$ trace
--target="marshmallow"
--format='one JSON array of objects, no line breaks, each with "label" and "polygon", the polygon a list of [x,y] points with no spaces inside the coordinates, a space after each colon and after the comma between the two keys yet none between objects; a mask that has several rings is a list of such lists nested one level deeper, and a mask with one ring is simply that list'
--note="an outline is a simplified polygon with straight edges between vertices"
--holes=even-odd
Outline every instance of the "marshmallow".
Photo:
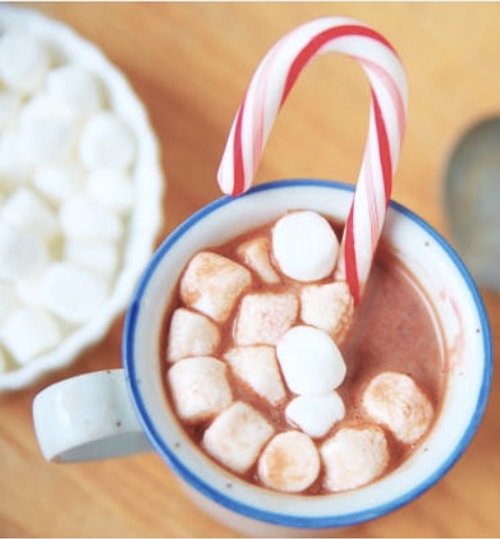
[{"label": "marshmallow", "polygon": [[9,183],[15,186],[19,185],[27,181],[30,175],[31,165],[26,154],[26,150],[20,137],[17,131],[9,130],[4,132],[0,138],[0,176],[3,184]]},{"label": "marshmallow", "polygon": [[274,433],[274,429],[266,419],[250,405],[241,401],[237,401],[221,413],[205,431],[202,442],[204,449],[218,462],[236,473],[246,473],[256,461],[263,446]]},{"label": "marshmallow", "polygon": [[104,302],[108,294],[107,286],[102,278],[95,274],[66,262],[57,262],[52,264],[40,279],[40,296],[42,304],[52,313],[69,323],[83,323],[90,319]]},{"label": "marshmallow", "polygon": [[295,431],[288,431],[276,435],[265,448],[259,460],[258,467],[258,475],[265,486],[276,490],[295,493],[303,491],[312,485],[318,477],[320,470],[320,458],[316,446],[306,434]]},{"label": "marshmallow", "polygon": [[374,425],[358,428],[341,428],[319,448],[325,471],[324,486],[328,491],[335,492],[353,489],[369,483],[381,475],[389,463],[389,451],[387,441],[383,429]]},{"label": "marshmallow", "polygon": [[24,231],[16,229],[5,223],[0,221],[0,279],[4,279],[12,282],[17,282],[21,280],[28,279],[39,273],[45,266],[48,260],[48,253],[46,245],[39,237]]},{"label": "marshmallow", "polygon": [[433,408],[429,400],[409,375],[393,372],[384,372],[374,377],[369,383],[363,395],[362,402],[363,410],[368,417],[380,424],[387,426],[398,440],[408,444],[416,442],[428,430],[433,418]]},{"label": "marshmallow", "polygon": [[20,30],[6,30],[0,38],[0,76],[6,85],[19,92],[25,94],[33,93],[40,88],[45,78],[50,62],[48,52],[40,41],[35,37],[33,33]]},{"label": "marshmallow", "polygon": [[236,376],[247,383],[250,388],[260,396],[267,400],[270,405],[277,405],[285,398],[286,394],[276,359],[274,347],[268,346],[249,346],[247,347],[234,347],[224,354],[224,358],[227,360]]},{"label": "marshmallow", "polygon": [[107,280],[111,279],[115,275],[119,262],[119,249],[117,244],[111,241],[95,239],[82,239],[69,237],[65,239],[63,247],[63,260],[70,262],[85,269],[98,273]]},{"label": "marshmallow", "polygon": [[3,321],[19,307],[19,301],[17,295],[12,287],[7,284],[0,282],[0,324]]},{"label": "marshmallow", "polygon": [[85,174],[83,167],[77,161],[67,161],[62,163],[51,163],[41,164],[35,170],[32,177],[33,185],[50,201],[55,204],[59,204],[67,200],[78,193],[84,184]]},{"label": "marshmallow", "polygon": [[287,421],[293,426],[297,427],[313,438],[320,438],[327,434],[330,429],[345,416],[345,407],[343,401],[336,391],[320,395],[301,395],[293,399],[286,408],[285,413]]},{"label": "marshmallow", "polygon": [[25,105],[20,115],[20,136],[28,158],[31,162],[37,164],[50,161],[63,160],[72,156],[78,133],[78,127],[73,115],[63,108],[48,95],[43,93],[35,96]]},{"label": "marshmallow", "polygon": [[224,362],[209,356],[199,356],[181,360],[173,364],[167,374],[169,386],[176,410],[182,420],[192,423],[203,421],[214,416],[231,404],[232,400],[232,393],[226,377],[226,366]]},{"label": "marshmallow", "polygon": [[328,334],[321,330],[308,326],[295,326],[286,333],[277,344],[277,355],[284,377],[289,389],[293,392],[300,395],[318,395],[325,394],[334,390],[343,382],[346,372],[346,366],[339,350],[335,343]]},{"label": "marshmallow", "polygon": [[41,277],[47,268],[47,265],[42,272],[39,272],[27,279],[23,279],[15,282],[13,287],[21,303],[34,307],[37,306],[45,310],[45,308],[40,298],[40,291],[39,286]]},{"label": "marshmallow", "polygon": [[231,313],[236,302],[243,292],[250,286],[252,279],[250,272],[242,266],[223,256],[209,252],[200,252],[191,259],[181,279],[180,288],[181,297],[185,304],[205,314],[218,322],[225,322]]},{"label": "marshmallow", "polygon": [[275,345],[296,320],[298,311],[298,301],[294,294],[288,293],[256,293],[244,296],[240,304],[239,312],[236,321],[236,329],[235,334],[237,345],[243,345],[264,344]]},{"label": "marshmallow", "polygon": [[60,208],[60,223],[64,234],[68,237],[83,239],[104,239],[112,241],[116,241],[122,236],[123,230],[123,225],[120,218],[115,213],[108,209],[101,206],[84,195],[78,195],[66,201]]},{"label": "marshmallow", "polygon": [[174,362],[180,359],[192,356],[214,355],[220,343],[220,332],[218,326],[205,316],[184,308],[178,308],[174,312],[171,318],[168,341],[167,354],[167,360]]},{"label": "marshmallow", "polygon": [[1,215],[4,221],[14,227],[38,236],[43,240],[47,241],[54,237],[59,230],[58,219],[51,209],[39,195],[28,187],[19,187],[4,203],[1,211]]},{"label": "marshmallow", "polygon": [[70,110],[71,112],[80,116],[86,116],[91,114],[103,106],[103,98],[100,87],[96,78],[86,69],[81,65],[69,63],[55,68],[50,71],[47,76],[46,83],[49,94],[59,103]]},{"label": "marshmallow", "polygon": [[20,364],[25,364],[33,359],[40,354],[58,345],[62,337],[60,328],[55,320],[46,312],[40,309],[32,307],[26,307],[15,311],[3,324],[0,329],[0,337],[5,347],[12,356],[15,361]]},{"label": "marshmallow", "polygon": [[343,281],[338,281],[332,283],[320,285],[310,285],[304,286],[301,292],[301,311],[300,315],[302,320],[305,324],[312,325],[329,333],[336,342],[340,342],[345,335],[350,326],[354,310],[354,302],[347,283]]},{"label": "marshmallow", "polygon": [[281,279],[279,275],[275,270],[270,259],[270,240],[266,237],[259,237],[247,241],[238,246],[236,253],[242,262],[256,272],[262,281],[269,284],[275,283],[279,283]]},{"label": "marshmallow", "polygon": [[21,107],[21,98],[17,93],[7,90],[2,90],[0,93],[0,131],[13,126],[17,120],[18,115]]},{"label": "marshmallow", "polygon": [[275,259],[284,274],[293,279],[305,282],[323,279],[332,273],[338,256],[339,244],[336,236],[327,220],[320,215],[312,211],[296,211],[287,214],[279,219],[274,226],[272,232],[272,246]]},{"label": "marshmallow", "polygon": [[86,190],[90,198],[95,200],[104,207],[108,208],[120,214],[124,214],[132,208],[134,197],[134,185],[130,176],[127,172],[102,169],[91,172],[87,179]]},{"label": "marshmallow", "polygon": [[110,111],[100,111],[91,116],[83,128],[80,140],[79,149],[80,158],[85,167],[91,170],[106,168],[116,170],[125,170],[134,162],[136,151],[136,142],[127,124]]}]

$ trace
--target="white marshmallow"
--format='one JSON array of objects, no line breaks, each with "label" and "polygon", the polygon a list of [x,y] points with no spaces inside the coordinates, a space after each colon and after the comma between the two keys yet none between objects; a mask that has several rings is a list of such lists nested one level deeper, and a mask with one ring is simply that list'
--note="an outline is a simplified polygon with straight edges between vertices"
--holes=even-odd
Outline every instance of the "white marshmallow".
[{"label": "white marshmallow", "polygon": [[[45,310],[45,308],[40,298],[40,291],[39,287],[41,278],[45,272],[42,271],[27,279],[20,280],[14,283],[14,289],[21,303],[33,307],[37,306]],[[48,265],[44,269],[44,271],[47,269]]]},{"label": "white marshmallow", "polygon": [[134,197],[134,185],[129,174],[123,171],[117,171],[105,169],[102,169],[91,172],[87,179],[86,187],[86,191],[91,198],[95,200],[104,207],[106,207],[120,214],[124,214],[132,208]]},{"label": "white marshmallow", "polygon": [[101,206],[84,195],[78,195],[66,201],[60,208],[60,222],[63,232],[67,237],[83,239],[103,239],[113,241],[119,240],[123,232],[123,224],[120,218],[115,213],[108,209]]},{"label": "white marshmallow", "polygon": [[271,346],[250,346],[246,347],[234,347],[224,354],[224,358],[229,362],[233,371],[237,377],[246,382],[251,389],[260,396],[267,400],[272,405],[276,405],[283,401],[286,395],[285,390],[276,359],[275,348]]},{"label": "white marshmallow", "polygon": [[264,344],[275,345],[296,320],[298,311],[298,301],[295,295],[290,293],[256,293],[245,295],[241,301],[236,321],[235,337],[238,345],[245,345]]},{"label": "white marshmallow", "polygon": [[0,131],[12,127],[16,123],[21,106],[21,98],[17,93],[7,90],[2,90],[0,93]]},{"label": "white marshmallow", "polygon": [[262,281],[269,284],[275,283],[279,283],[281,279],[279,275],[275,270],[270,259],[270,240],[266,237],[258,237],[245,242],[238,246],[236,253],[243,263],[257,273]]},{"label": "white marshmallow", "polygon": [[387,442],[383,428],[373,425],[360,428],[341,428],[319,448],[325,470],[324,487],[331,492],[350,490],[366,484],[374,480],[382,474],[389,462],[389,451]]},{"label": "white marshmallow", "polygon": [[328,334],[321,330],[308,326],[295,326],[286,333],[277,344],[277,355],[284,377],[289,389],[293,392],[300,395],[319,395],[328,393],[334,390],[343,382],[346,372],[346,366],[339,350],[335,343]]},{"label": "white marshmallow", "polygon": [[250,286],[252,279],[250,272],[244,267],[225,257],[212,252],[200,252],[191,259],[181,279],[180,288],[181,297],[185,304],[205,314],[218,322],[223,322],[227,320],[236,302],[244,291]]},{"label": "white marshmallow", "polygon": [[80,324],[90,319],[104,302],[108,293],[107,285],[103,279],[96,274],[83,269],[66,262],[57,262],[52,264],[40,279],[40,296],[42,304],[52,313],[69,323]]},{"label": "white marshmallow", "polygon": [[19,300],[15,292],[13,287],[5,283],[0,282],[0,324],[19,307]]},{"label": "white marshmallow", "polygon": [[410,376],[395,372],[384,372],[374,377],[369,383],[363,395],[362,402],[363,410],[368,417],[377,422],[388,427],[397,439],[405,443],[410,444],[415,442],[422,437],[429,428],[434,414],[432,405],[426,396]]},{"label": "white marshmallow", "polygon": [[103,106],[103,96],[98,81],[94,75],[82,66],[74,63],[69,63],[57,67],[51,70],[47,76],[46,83],[49,94],[59,103],[67,108],[72,112],[80,116],[85,116],[89,115]]},{"label": "white marshmallow", "polygon": [[221,413],[205,431],[202,442],[205,450],[217,461],[231,470],[238,473],[245,473],[256,461],[263,446],[274,433],[274,429],[266,419],[250,405],[241,401],[237,401]]},{"label": "white marshmallow", "polygon": [[31,162],[36,164],[70,158],[74,149],[78,134],[78,128],[74,116],[47,95],[42,93],[35,96],[25,105],[20,115],[20,136],[28,158]]},{"label": "white marshmallow", "polygon": [[49,67],[50,61],[48,52],[42,43],[37,39],[33,33],[20,30],[6,30],[0,38],[0,76],[7,86],[21,93],[26,94],[33,93],[40,88],[44,80]]},{"label": "white marshmallow", "polygon": [[35,170],[32,177],[33,184],[47,199],[56,204],[61,204],[79,192],[84,184],[85,176],[84,170],[80,163],[73,161],[67,161],[62,163],[53,163],[41,164]]},{"label": "white marshmallow", "polygon": [[0,221],[0,278],[13,282],[31,278],[41,272],[45,266],[49,258],[47,248],[44,242],[38,237],[29,233],[12,227]]},{"label": "white marshmallow", "polygon": [[30,176],[31,166],[22,141],[17,131],[6,130],[0,138],[0,176],[3,184],[10,184],[14,187],[26,182]]},{"label": "white marshmallow", "polygon": [[339,281],[321,285],[308,285],[303,288],[301,292],[301,319],[306,324],[314,326],[325,331],[330,334],[335,341],[339,343],[345,335],[351,324],[354,311],[354,302],[347,283],[343,281]]},{"label": "white marshmallow", "polygon": [[320,215],[312,211],[295,211],[285,215],[277,221],[272,230],[272,244],[274,257],[284,274],[293,279],[305,282],[323,279],[332,273],[338,256],[339,243],[335,234],[327,220]]},{"label": "white marshmallow", "polygon": [[101,111],[94,114],[83,127],[79,147],[79,153],[82,163],[90,170],[106,168],[116,170],[125,170],[133,163],[136,153],[136,142],[127,124],[110,111]]},{"label": "white marshmallow", "polygon": [[54,237],[59,231],[59,224],[56,216],[51,209],[39,195],[31,189],[27,187],[20,187],[13,192],[9,198],[5,201],[1,211],[1,215],[4,221],[13,227],[24,230],[32,234],[40,237],[43,241],[48,241]]},{"label": "white marshmallow", "polygon": [[276,435],[265,448],[259,459],[258,468],[258,473],[263,484],[269,488],[281,491],[293,493],[302,492],[313,484],[319,476],[321,464],[317,448],[309,436],[297,431],[287,431]]},{"label": "white marshmallow", "polygon": [[213,417],[232,403],[232,393],[226,377],[226,366],[224,362],[209,356],[199,356],[180,360],[171,366],[167,374],[169,386],[176,410],[182,420],[192,423],[199,422]]},{"label": "white marshmallow", "polygon": [[336,391],[320,395],[301,395],[293,399],[286,408],[285,413],[287,420],[291,425],[299,428],[308,435],[313,438],[320,438],[327,434],[330,429],[345,416],[345,407],[343,401]]},{"label": "white marshmallow", "polygon": [[115,275],[119,262],[119,249],[117,244],[111,241],[94,239],[81,239],[69,237],[65,239],[63,250],[63,260],[70,262],[85,269],[97,272],[107,280],[111,279]]},{"label": "white marshmallow", "polygon": [[3,324],[0,329],[0,338],[3,342],[6,348],[16,362],[20,364],[25,364],[44,352],[58,345],[62,337],[60,328],[55,320],[46,311],[31,307],[26,307],[15,311]]},{"label": "white marshmallow", "polygon": [[214,355],[219,347],[220,341],[220,332],[218,326],[205,316],[184,308],[179,308],[174,311],[171,318],[168,338],[167,355],[167,359],[172,362],[191,356],[197,356]]}]

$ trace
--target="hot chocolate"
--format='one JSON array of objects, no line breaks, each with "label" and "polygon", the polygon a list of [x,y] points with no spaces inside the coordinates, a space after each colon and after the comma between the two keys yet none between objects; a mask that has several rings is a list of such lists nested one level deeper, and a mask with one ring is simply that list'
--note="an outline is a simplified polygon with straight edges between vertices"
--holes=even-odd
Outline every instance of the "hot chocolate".
[{"label": "hot chocolate", "polygon": [[[168,398],[193,442],[218,463],[248,481],[279,491],[319,494],[352,489],[375,480],[400,465],[424,438],[438,413],[445,380],[444,360],[439,330],[431,305],[408,270],[400,263],[388,244],[380,242],[361,304],[355,310],[346,284],[332,278],[341,227],[312,212],[293,212],[268,225],[196,254],[189,262],[181,276],[174,301],[165,316],[161,350]],[[300,227],[287,236],[285,219],[310,228],[302,243]]]}]

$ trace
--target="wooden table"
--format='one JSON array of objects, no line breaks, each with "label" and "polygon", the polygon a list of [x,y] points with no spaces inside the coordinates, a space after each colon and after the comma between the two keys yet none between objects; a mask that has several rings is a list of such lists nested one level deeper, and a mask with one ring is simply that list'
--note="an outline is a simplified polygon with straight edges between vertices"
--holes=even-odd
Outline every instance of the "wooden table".
[{"label": "wooden table", "polygon": [[[200,3],[37,3],[30,6],[73,26],[80,34],[96,43],[127,76],[146,105],[160,141],[168,187],[162,237],[194,211],[220,195],[215,176],[230,124],[257,62],[277,38],[297,24],[320,15],[335,14],[359,18],[383,33],[396,47],[406,66],[410,88],[410,107],[408,128],[392,196],[418,213],[449,238],[442,202],[442,171],[451,147],[463,129],[484,116],[500,113],[500,4],[298,3]],[[32,428],[31,406],[34,395],[46,385],[76,374],[119,366],[123,316],[100,344],[87,351],[68,370],[52,374],[29,389],[0,395],[0,536],[27,537],[113,537],[194,536],[221,537],[237,535],[198,511],[179,487],[172,473],[154,453],[109,461],[72,465],[46,464],[39,453]],[[365,140],[368,105],[368,85],[363,73],[353,61],[333,55],[316,60],[298,82],[271,136],[256,181],[299,176],[335,178],[351,182],[356,176]],[[476,438],[462,459],[438,485],[409,506],[379,520],[361,526],[352,533],[362,536],[500,536],[500,412],[500,382],[495,381],[487,413]],[[482,290],[492,326],[495,345],[500,338],[500,299],[492,292]]]}]

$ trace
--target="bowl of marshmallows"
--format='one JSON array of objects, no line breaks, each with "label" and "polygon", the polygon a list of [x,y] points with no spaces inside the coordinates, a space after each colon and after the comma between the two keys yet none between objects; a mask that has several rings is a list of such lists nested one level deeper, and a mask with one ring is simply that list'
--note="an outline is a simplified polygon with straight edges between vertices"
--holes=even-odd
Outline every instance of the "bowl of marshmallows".
[{"label": "bowl of marshmallows", "polygon": [[164,184],[157,140],[150,125],[145,108],[122,73],[94,46],[63,24],[33,11],[0,5],[0,390],[18,389],[32,383],[45,373],[68,365],[87,347],[103,338],[114,320],[125,308],[138,278],[151,254],[162,223],[162,199]]}]

